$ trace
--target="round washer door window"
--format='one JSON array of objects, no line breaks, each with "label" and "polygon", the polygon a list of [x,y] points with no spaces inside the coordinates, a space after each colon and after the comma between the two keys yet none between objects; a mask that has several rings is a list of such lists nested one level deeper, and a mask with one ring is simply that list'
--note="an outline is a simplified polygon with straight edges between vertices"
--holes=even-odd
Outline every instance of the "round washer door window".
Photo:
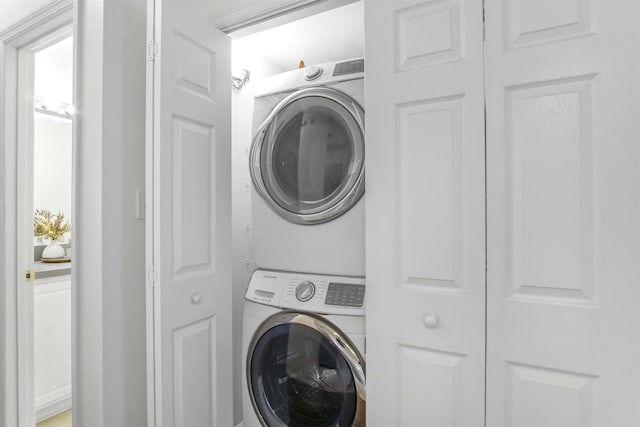
[{"label": "round washer door window", "polygon": [[280,102],[267,118],[254,137],[251,155],[251,172],[254,183],[258,191],[275,212],[291,222],[303,224],[315,224],[332,220],[350,209],[362,196],[364,189],[364,111],[354,100],[343,93],[329,88],[311,88],[297,91]]},{"label": "round washer door window", "polygon": [[250,397],[262,423],[270,427],[344,427],[364,425],[364,363],[361,359],[355,360],[353,355],[358,353],[347,338],[335,339],[335,327],[319,318],[297,313],[277,314],[265,322],[251,344],[247,364],[247,374]]}]

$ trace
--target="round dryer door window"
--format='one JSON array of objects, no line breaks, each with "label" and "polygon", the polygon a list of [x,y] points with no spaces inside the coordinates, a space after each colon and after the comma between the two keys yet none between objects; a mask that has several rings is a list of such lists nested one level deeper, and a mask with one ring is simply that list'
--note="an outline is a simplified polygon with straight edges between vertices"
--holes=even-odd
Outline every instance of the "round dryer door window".
[{"label": "round dryer door window", "polygon": [[317,316],[297,313],[286,312],[274,315],[262,324],[249,347],[247,366],[247,373],[249,392],[254,408],[263,425],[271,427],[335,427],[364,426],[365,415],[364,372],[364,362],[353,345],[336,326]]},{"label": "round dryer door window", "polygon": [[348,211],[362,196],[364,189],[364,112],[358,103],[342,92],[328,88],[311,88],[297,91],[284,99],[276,106],[255,135],[251,155],[251,174],[257,190],[275,212],[291,222],[303,224],[314,224],[329,221]]}]

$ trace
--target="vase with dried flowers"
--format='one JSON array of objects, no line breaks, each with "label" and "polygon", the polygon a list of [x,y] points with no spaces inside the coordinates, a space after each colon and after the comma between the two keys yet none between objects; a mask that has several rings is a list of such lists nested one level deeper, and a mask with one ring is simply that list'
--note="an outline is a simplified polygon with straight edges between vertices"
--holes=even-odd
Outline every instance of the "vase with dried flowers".
[{"label": "vase with dried flowers", "polygon": [[70,232],[70,224],[65,220],[63,212],[53,215],[50,211],[43,209],[36,209],[34,217],[34,237],[50,238],[50,242],[43,251],[42,258],[48,259],[63,258],[65,255],[65,250],[60,246],[60,242],[66,232]]}]

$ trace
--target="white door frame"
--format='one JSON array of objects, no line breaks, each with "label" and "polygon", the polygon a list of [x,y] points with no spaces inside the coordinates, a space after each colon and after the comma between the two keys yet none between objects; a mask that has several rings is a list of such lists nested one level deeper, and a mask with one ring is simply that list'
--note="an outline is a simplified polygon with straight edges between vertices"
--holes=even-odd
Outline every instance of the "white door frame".
[{"label": "white door frame", "polygon": [[33,250],[33,241],[25,237],[31,235],[33,226],[31,214],[34,210],[33,202],[34,188],[34,110],[33,106],[35,77],[35,54],[62,40],[72,36],[73,29],[70,23],[18,49],[18,87],[17,112],[18,116],[16,177],[17,188],[16,221],[16,259],[17,331],[18,389],[19,425],[31,426],[35,424],[36,415],[35,404],[34,337],[34,281],[25,281],[24,272],[34,269]]},{"label": "white door frame", "polygon": [[[27,348],[20,343],[29,342],[29,337],[19,341],[19,325],[24,324],[18,317],[18,304],[23,301],[27,295],[14,285],[20,283],[17,265],[18,230],[25,227],[25,219],[19,220],[17,215],[19,199],[18,192],[18,178],[16,165],[18,145],[18,121],[16,112],[19,108],[18,99],[19,78],[18,73],[19,49],[29,46],[34,41],[55,33],[63,27],[71,27],[74,17],[73,8],[74,4],[73,0],[55,0],[4,30],[0,31],[0,161],[4,166],[5,174],[0,176],[0,198],[3,202],[4,209],[0,211],[0,242],[5,242],[0,247],[0,271],[4,271],[4,275],[0,275],[0,307],[5,316],[0,316],[0,387],[0,396],[5,396],[0,401],[0,424],[5,425],[27,426],[31,418],[25,414],[29,407],[33,410],[33,403],[28,398],[29,392],[33,398],[33,387],[18,386],[21,381],[28,380],[33,381],[33,374],[23,370],[24,365],[17,362]],[[72,320],[72,342],[75,342],[75,322]],[[76,147],[74,142],[73,155],[75,160]],[[72,299],[74,294],[74,284],[72,279]],[[74,136],[76,126],[74,122]]]}]

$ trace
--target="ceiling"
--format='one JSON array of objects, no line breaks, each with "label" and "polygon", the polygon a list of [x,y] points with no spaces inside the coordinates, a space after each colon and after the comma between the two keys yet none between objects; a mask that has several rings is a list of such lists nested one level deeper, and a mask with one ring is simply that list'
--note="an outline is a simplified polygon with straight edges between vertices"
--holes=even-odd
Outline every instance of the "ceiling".
[{"label": "ceiling", "polygon": [[223,13],[227,11],[236,10],[241,8],[254,6],[265,1],[263,0],[183,0],[183,1],[191,11],[199,16],[207,18]]},{"label": "ceiling", "polygon": [[364,13],[363,2],[359,1],[286,24],[240,38],[234,39],[233,48],[235,57],[237,51],[261,56],[281,71],[286,71],[297,68],[301,59],[308,65],[364,56]]},{"label": "ceiling", "polygon": [[51,0],[0,0],[0,32],[21,19],[47,4]]}]

